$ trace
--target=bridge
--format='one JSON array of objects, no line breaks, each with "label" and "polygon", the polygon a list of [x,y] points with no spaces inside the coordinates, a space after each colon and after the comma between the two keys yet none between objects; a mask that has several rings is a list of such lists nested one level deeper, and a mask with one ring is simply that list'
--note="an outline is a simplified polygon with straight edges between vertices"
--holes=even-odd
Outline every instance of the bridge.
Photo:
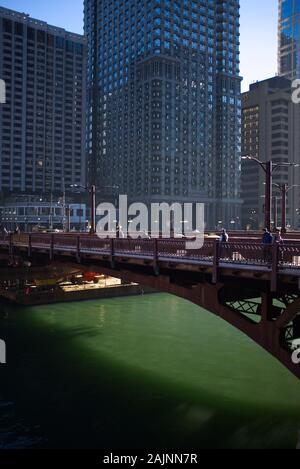
[{"label": "bridge", "polygon": [[29,260],[32,265],[55,266],[68,265],[70,270],[79,265],[82,270],[90,270],[119,278],[127,282],[133,282],[181,297],[192,302],[218,316],[243,332],[277,359],[296,376],[300,379],[300,365],[292,361],[294,340],[300,339],[300,241],[296,239],[288,239],[282,244],[263,246],[258,236],[234,238],[230,243],[222,243],[213,239],[206,239],[201,249],[187,250],[184,239],[101,239],[94,235],[70,233],[63,234],[33,233],[27,234],[4,236],[0,239],[0,254],[12,267]]}]

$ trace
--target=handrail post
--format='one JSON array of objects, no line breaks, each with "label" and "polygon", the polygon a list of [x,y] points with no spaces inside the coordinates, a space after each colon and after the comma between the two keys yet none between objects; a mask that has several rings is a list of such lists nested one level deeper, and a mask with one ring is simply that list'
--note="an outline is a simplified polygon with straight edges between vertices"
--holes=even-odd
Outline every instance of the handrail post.
[{"label": "handrail post", "polygon": [[32,235],[30,232],[28,235],[28,257],[31,258],[32,256]]},{"label": "handrail post", "polygon": [[156,238],[154,238],[153,243],[153,266],[155,275],[159,275],[158,257],[158,239]]},{"label": "handrail post", "polygon": [[50,245],[50,261],[52,261],[54,257],[54,234],[51,234]]},{"label": "handrail post", "polygon": [[219,268],[220,254],[220,242],[219,240],[215,240],[214,249],[213,267],[212,282],[214,284],[216,284],[218,281]]},{"label": "handrail post", "polygon": [[111,242],[110,245],[111,243],[110,250],[110,259],[111,267],[114,268],[115,266],[115,242],[114,238],[111,238]]},{"label": "handrail post", "polygon": [[278,284],[278,280],[279,260],[279,245],[275,242],[272,247],[272,262],[271,281],[271,292],[276,292],[277,290]]},{"label": "handrail post", "polygon": [[13,233],[10,233],[9,238],[9,260],[12,264],[14,260],[14,248],[13,237]]},{"label": "handrail post", "polygon": [[80,249],[80,235],[77,235],[76,250],[76,259],[79,264],[81,262]]}]

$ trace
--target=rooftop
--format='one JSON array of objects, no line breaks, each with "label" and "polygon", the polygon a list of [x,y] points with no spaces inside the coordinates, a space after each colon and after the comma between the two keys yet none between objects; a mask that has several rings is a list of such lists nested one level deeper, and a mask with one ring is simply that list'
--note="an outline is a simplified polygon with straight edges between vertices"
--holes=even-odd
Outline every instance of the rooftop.
[{"label": "rooftop", "polygon": [[65,29],[55,26],[49,25],[47,22],[32,18],[29,14],[23,12],[19,12],[9,9],[0,6],[0,16],[7,19],[25,24],[33,28],[39,29],[54,35],[63,37],[70,40],[84,44],[86,43],[85,36],[75,33],[67,31]]}]

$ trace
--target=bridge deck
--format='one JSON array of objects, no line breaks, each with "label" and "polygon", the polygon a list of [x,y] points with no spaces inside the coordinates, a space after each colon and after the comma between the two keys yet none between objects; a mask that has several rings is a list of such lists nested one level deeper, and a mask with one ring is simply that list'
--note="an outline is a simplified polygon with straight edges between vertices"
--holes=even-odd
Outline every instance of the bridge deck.
[{"label": "bridge deck", "polygon": [[279,277],[287,276],[296,279],[300,279],[300,242],[288,241],[281,245],[266,246],[252,240],[242,240],[225,243],[221,243],[214,240],[206,240],[203,246],[199,249],[186,250],[185,240],[179,239],[101,239],[94,235],[62,234],[36,234],[13,235],[0,239],[0,248],[8,250],[11,256],[17,251],[29,254],[35,253],[48,254],[52,260],[54,256],[71,256],[76,257],[77,261],[83,260],[88,261],[115,261],[128,264],[137,263],[152,264],[157,268],[162,265],[172,269],[197,270],[206,269],[212,272],[215,282],[219,272],[232,270],[235,275],[251,274],[255,276],[263,275],[268,277],[272,283],[272,289],[275,289]]}]

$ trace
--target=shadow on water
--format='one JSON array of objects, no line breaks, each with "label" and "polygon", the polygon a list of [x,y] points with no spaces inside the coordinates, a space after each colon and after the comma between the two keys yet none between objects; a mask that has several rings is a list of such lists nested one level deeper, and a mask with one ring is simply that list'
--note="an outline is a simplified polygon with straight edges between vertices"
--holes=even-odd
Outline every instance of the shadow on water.
[{"label": "shadow on water", "polygon": [[97,337],[101,341],[101,332],[91,327],[77,325],[59,329],[56,323],[40,321],[37,314],[32,315],[30,308],[16,308],[7,315],[4,305],[0,317],[0,335],[7,343],[8,365],[1,369],[1,396],[7,400],[0,403],[0,435],[7,422],[13,422],[8,432],[17,435],[14,441],[7,434],[4,446],[9,447],[102,448],[240,448],[295,448],[300,419],[300,413],[286,412],[284,416],[272,409],[248,405],[227,398],[217,393],[209,393],[204,389],[187,384],[179,384],[160,376],[117,361],[104,351],[90,351],[83,341],[72,341],[78,337],[88,339]]}]

